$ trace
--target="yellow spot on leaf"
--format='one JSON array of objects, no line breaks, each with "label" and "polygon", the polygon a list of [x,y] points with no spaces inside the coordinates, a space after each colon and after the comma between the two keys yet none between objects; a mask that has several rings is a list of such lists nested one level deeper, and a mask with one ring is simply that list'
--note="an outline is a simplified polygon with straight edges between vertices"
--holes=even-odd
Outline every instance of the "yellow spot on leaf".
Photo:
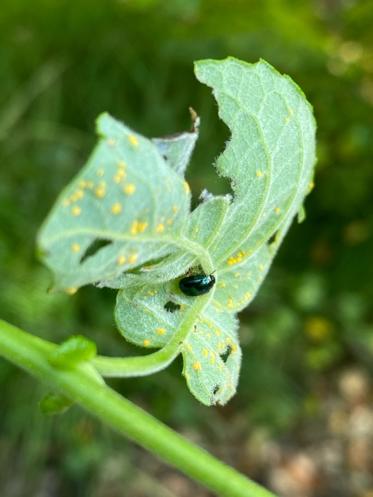
[{"label": "yellow spot on leaf", "polygon": [[75,197],[78,199],[80,199],[84,197],[84,193],[82,189],[78,189],[75,194]]},{"label": "yellow spot on leaf", "polygon": [[100,169],[97,169],[96,173],[98,177],[103,177],[104,175],[104,169],[102,168],[98,168]]},{"label": "yellow spot on leaf", "polygon": [[119,255],[117,259],[117,265],[122,266],[120,265],[124,265],[127,259],[126,258],[124,255]]},{"label": "yellow spot on leaf", "polygon": [[227,259],[227,264],[230,265],[234,265],[240,263],[244,258],[246,254],[242,251],[239,251],[237,254],[232,256]]},{"label": "yellow spot on leaf", "polygon": [[118,165],[117,163],[118,168],[124,169],[128,166],[127,165],[123,160],[118,161]]},{"label": "yellow spot on leaf", "polygon": [[104,198],[106,194],[106,188],[103,184],[99,184],[101,185],[97,186],[94,193],[95,193],[96,197],[100,198]]},{"label": "yellow spot on leaf", "polygon": [[250,299],[252,297],[252,293],[251,292],[247,292],[244,294],[244,298],[246,299]]},{"label": "yellow spot on leaf", "polygon": [[156,329],[156,333],[161,336],[165,334],[166,334],[166,329],[161,327],[157,328]]},{"label": "yellow spot on leaf", "polygon": [[190,193],[190,187],[187,181],[183,181],[185,182],[183,184],[185,193]]},{"label": "yellow spot on leaf", "polygon": [[115,174],[113,178],[114,182],[118,184],[124,179],[126,175],[123,169],[119,169],[116,174]]},{"label": "yellow spot on leaf", "polygon": [[315,185],[314,181],[311,181],[308,186],[308,192],[310,192],[314,189]]},{"label": "yellow spot on leaf", "polygon": [[281,213],[281,209],[278,207],[276,207],[275,210],[275,214],[278,215]]},{"label": "yellow spot on leaf", "polygon": [[285,118],[285,123],[287,124],[290,120],[294,113],[293,109],[289,107],[288,108],[288,114]]},{"label": "yellow spot on leaf", "polygon": [[144,339],[143,341],[143,345],[146,347],[148,347],[151,343],[152,342],[148,339]]},{"label": "yellow spot on leaf", "polygon": [[172,208],[173,212],[176,214],[177,213],[179,209],[178,206],[174,205]]},{"label": "yellow spot on leaf", "polygon": [[232,297],[228,298],[227,303],[228,308],[233,308],[234,306],[234,302],[232,298],[230,298]]},{"label": "yellow spot on leaf", "polygon": [[256,177],[260,178],[263,177],[264,173],[262,172],[264,171],[258,170],[256,172]]},{"label": "yellow spot on leaf", "polygon": [[67,198],[63,200],[63,206],[66,207],[70,205],[70,200]]},{"label": "yellow spot on leaf", "polygon": [[212,365],[215,364],[216,360],[215,354],[213,353],[211,353],[210,362]]},{"label": "yellow spot on leaf", "polygon": [[209,353],[209,352],[207,348],[203,348],[202,353],[204,357],[208,357]]},{"label": "yellow spot on leaf", "polygon": [[71,247],[72,252],[77,253],[79,252],[81,248],[79,244],[77,243],[73,243],[72,242]]},{"label": "yellow spot on leaf", "polygon": [[108,138],[107,140],[107,144],[111,147],[115,146],[117,142],[114,138]]},{"label": "yellow spot on leaf", "polygon": [[111,212],[115,215],[117,215],[121,213],[122,211],[122,207],[121,203],[117,202],[113,204],[111,208]]},{"label": "yellow spot on leaf", "polygon": [[131,134],[128,135],[128,140],[132,146],[137,147],[139,143],[138,139],[135,135]]},{"label": "yellow spot on leaf", "polygon": [[76,217],[80,215],[81,213],[81,208],[78,206],[73,206],[71,210],[71,214]]},{"label": "yellow spot on leaf", "polygon": [[74,295],[77,291],[78,289],[75,287],[65,288],[65,293],[69,295]]},{"label": "yellow spot on leaf", "polygon": [[196,361],[193,365],[193,369],[196,371],[201,371],[202,369],[201,363],[198,361]]},{"label": "yellow spot on leaf", "polygon": [[134,253],[130,255],[129,254],[128,261],[131,265],[132,264],[136,263],[138,258],[138,254]]},{"label": "yellow spot on leaf", "polygon": [[264,271],[265,267],[263,264],[259,264],[258,267],[259,271],[262,272]]},{"label": "yellow spot on leaf", "polygon": [[163,233],[165,228],[164,224],[160,223],[159,223],[156,228],[156,233]]},{"label": "yellow spot on leaf", "polygon": [[130,182],[123,187],[123,191],[126,195],[130,195],[129,196],[134,194],[136,190],[136,186]]},{"label": "yellow spot on leaf", "polygon": [[136,235],[140,233],[144,232],[148,225],[148,224],[149,223],[136,220],[132,223],[130,230],[130,232],[132,235]]}]

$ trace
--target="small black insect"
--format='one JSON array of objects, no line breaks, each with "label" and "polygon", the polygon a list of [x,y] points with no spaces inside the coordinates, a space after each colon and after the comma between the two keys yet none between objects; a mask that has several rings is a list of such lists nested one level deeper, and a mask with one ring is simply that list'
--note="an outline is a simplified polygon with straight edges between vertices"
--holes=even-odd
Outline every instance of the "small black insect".
[{"label": "small black insect", "polygon": [[197,296],[202,295],[210,291],[210,289],[214,286],[215,282],[215,278],[212,274],[208,275],[204,274],[194,274],[196,275],[187,276],[183,278],[179,281],[179,287],[181,291],[185,294],[189,296]]}]

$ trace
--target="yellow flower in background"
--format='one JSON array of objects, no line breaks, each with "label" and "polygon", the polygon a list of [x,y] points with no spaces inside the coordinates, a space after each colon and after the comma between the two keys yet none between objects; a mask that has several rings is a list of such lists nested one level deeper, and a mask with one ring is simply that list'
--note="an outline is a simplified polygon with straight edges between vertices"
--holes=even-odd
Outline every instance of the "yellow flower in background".
[{"label": "yellow flower in background", "polygon": [[334,326],[332,322],[325,318],[321,316],[311,316],[306,319],[304,327],[305,334],[314,341],[321,342],[329,338],[333,332]]}]

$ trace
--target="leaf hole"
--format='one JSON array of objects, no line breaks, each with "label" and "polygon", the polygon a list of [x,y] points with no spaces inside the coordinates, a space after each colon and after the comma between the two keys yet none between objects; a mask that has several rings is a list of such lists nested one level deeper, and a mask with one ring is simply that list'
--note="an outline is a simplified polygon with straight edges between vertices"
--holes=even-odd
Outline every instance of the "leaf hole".
[{"label": "leaf hole", "polygon": [[273,244],[276,240],[277,234],[278,234],[278,230],[276,231],[275,232],[275,233],[271,235],[267,242],[267,245],[269,245]]},{"label": "leaf hole", "polygon": [[86,259],[95,255],[102,249],[108,245],[112,243],[111,240],[103,239],[95,239],[87,248],[85,252],[82,256],[79,263],[83,263]]},{"label": "leaf hole", "polygon": [[176,311],[180,310],[181,306],[178,304],[171,301],[168,301],[164,306],[165,310],[172,313]]},{"label": "leaf hole", "polygon": [[229,344],[221,355],[220,353],[220,356],[223,362],[226,363],[232,351],[232,348]]}]

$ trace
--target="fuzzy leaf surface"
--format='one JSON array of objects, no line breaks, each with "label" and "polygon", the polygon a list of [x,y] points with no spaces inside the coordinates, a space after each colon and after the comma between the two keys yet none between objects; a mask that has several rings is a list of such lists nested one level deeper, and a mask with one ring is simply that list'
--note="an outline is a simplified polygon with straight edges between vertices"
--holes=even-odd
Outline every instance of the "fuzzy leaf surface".
[{"label": "fuzzy leaf surface", "polygon": [[156,147],[151,141],[131,130],[107,114],[103,114],[98,118],[97,127],[101,139],[83,169],[61,194],[40,232],[38,239],[39,252],[54,274],[55,286],[61,289],[76,288],[82,285],[113,279],[124,272],[138,267],[150,260],[162,257],[175,251],[175,245],[186,222],[190,206],[190,193],[180,175],[167,165]]},{"label": "fuzzy leaf surface", "polygon": [[253,255],[256,250],[265,244],[278,229],[297,214],[310,187],[315,159],[315,123],[311,107],[299,87],[288,77],[280,74],[271,66],[262,60],[255,64],[249,64],[233,58],[229,58],[222,61],[208,60],[196,62],[195,69],[197,78],[212,88],[219,107],[219,115],[231,130],[232,136],[226,148],[215,163],[218,173],[230,179],[234,197],[223,226],[211,249],[213,260],[218,268],[225,264],[234,265]]},{"label": "fuzzy leaf surface", "polygon": [[[286,76],[280,74],[263,60],[253,65],[230,58],[222,61],[199,61],[195,67],[197,78],[212,88],[219,107],[219,114],[233,135],[216,163],[217,172],[231,180],[233,198],[227,207],[218,232],[209,242],[208,247],[215,271],[217,283],[211,291],[211,301],[198,318],[195,329],[189,335],[183,346],[184,374],[191,392],[202,402],[208,405],[216,403],[224,404],[234,394],[238,379],[240,360],[240,351],[235,329],[235,314],[247,306],[255,296],[293,219],[300,210],[310,187],[315,159],[315,125],[311,108],[300,89]],[[146,287],[140,287],[130,292],[124,289],[118,295],[116,311],[117,324],[124,336],[138,345],[150,347],[162,347],[176,330],[190,299],[179,291],[177,279],[161,286],[162,276],[158,281],[159,285],[149,286],[156,281],[157,271],[156,267],[154,273],[150,271]],[[164,279],[177,277],[177,273],[159,270]],[[207,220],[202,217],[201,222],[196,222],[197,230],[206,230]],[[169,263],[180,263],[182,259],[172,255]],[[135,306],[136,318],[130,317],[131,303]],[[185,268],[194,261],[186,259]],[[222,358],[229,352],[225,363]],[[213,197],[209,196],[208,202],[213,202]],[[201,237],[198,243],[206,243]],[[192,213],[197,217],[198,209]]]},{"label": "fuzzy leaf surface", "polygon": [[[206,405],[225,404],[235,392],[238,381],[241,361],[241,353],[237,331],[238,327],[238,321],[232,313],[223,312],[211,302],[196,318],[195,325],[182,345],[182,352],[184,363],[183,373],[190,389],[197,399]],[[115,317],[118,328],[126,339],[139,346],[150,348],[160,348],[166,345],[178,328],[193,299],[183,294],[178,290],[177,283],[174,281],[166,284],[150,285],[122,290],[118,293]]]},{"label": "fuzzy leaf surface", "polygon": [[[88,282],[119,289],[115,311],[118,328],[126,339],[147,349],[164,347],[181,328],[195,297],[184,295],[178,286],[181,278],[190,272],[214,272],[216,283],[191,326],[181,346],[184,363],[183,372],[191,392],[206,405],[225,404],[235,392],[239,376],[241,354],[237,332],[236,313],[248,305],[255,296],[294,217],[300,212],[311,185],[315,158],[315,123],[310,105],[296,84],[263,61],[251,65],[229,57],[221,61],[197,61],[195,68],[197,78],[211,88],[218,104],[219,115],[231,131],[231,138],[215,165],[218,173],[231,181],[232,195],[223,197],[204,194],[203,201],[191,213],[189,188],[183,177],[197,138],[198,126],[191,132],[149,141],[107,115],[100,116],[98,124],[101,140],[83,170],[61,195],[40,233],[39,246],[46,263],[53,270],[58,288],[77,287]],[[102,243],[93,251],[92,244]],[[97,190],[104,186],[105,194]]]}]

